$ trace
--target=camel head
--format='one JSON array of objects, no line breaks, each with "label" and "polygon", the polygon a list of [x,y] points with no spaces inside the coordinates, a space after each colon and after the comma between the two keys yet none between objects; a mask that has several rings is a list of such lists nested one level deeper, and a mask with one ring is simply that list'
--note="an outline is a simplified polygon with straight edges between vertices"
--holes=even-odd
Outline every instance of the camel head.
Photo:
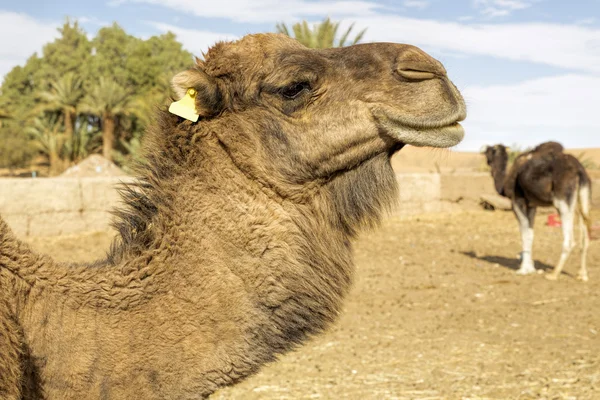
[{"label": "camel head", "polygon": [[501,144],[497,144],[493,146],[487,146],[483,152],[486,158],[487,163],[489,166],[493,166],[493,164],[503,165],[505,169],[508,159],[508,152],[507,147]]},{"label": "camel head", "polygon": [[464,132],[459,122],[466,117],[465,105],[460,93],[448,78],[443,65],[414,46],[388,43],[362,44],[348,47],[322,50],[309,49],[287,36],[275,34],[248,35],[237,42],[219,42],[191,69],[176,75],[173,80],[174,89],[180,99],[190,87],[197,92],[195,103],[200,119],[196,128],[189,120],[190,128],[213,133],[240,169],[256,180],[266,182],[269,186],[304,185],[310,182],[319,182],[353,169],[371,159],[383,155],[387,158],[407,144],[418,146],[449,147],[461,142]]},{"label": "camel head", "polygon": [[508,148],[500,143],[493,146],[486,146],[484,153],[487,163],[490,167],[492,176],[494,180],[494,183],[497,193],[503,196],[507,196],[504,186],[505,185],[506,171],[508,163]]}]

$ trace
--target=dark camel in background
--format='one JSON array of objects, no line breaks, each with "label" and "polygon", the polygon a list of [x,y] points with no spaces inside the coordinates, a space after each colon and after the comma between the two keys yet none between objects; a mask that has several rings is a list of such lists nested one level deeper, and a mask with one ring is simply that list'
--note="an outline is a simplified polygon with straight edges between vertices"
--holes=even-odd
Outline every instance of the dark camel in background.
[{"label": "dark camel in background", "polygon": [[147,164],[139,169],[139,183],[123,189],[124,208],[117,213],[118,236],[107,257],[92,264],[63,264],[32,251],[14,236],[0,219],[0,399],[202,399],[221,387],[234,384],[326,328],[339,314],[354,273],[351,242],[361,228],[376,225],[382,213],[397,201],[397,183],[389,158],[406,144],[449,148],[460,142],[464,133],[458,122],[465,118],[465,104],[442,65],[419,49],[408,45],[379,43],[324,50],[310,50],[284,35],[249,35],[238,42],[217,44],[193,68],[176,76],[173,81],[179,97],[192,87],[197,94],[190,109],[201,117],[196,123],[161,110],[145,139]]},{"label": "dark camel in background", "polygon": [[561,256],[555,268],[546,278],[555,281],[560,274],[574,246],[573,228],[576,215],[580,218],[582,254],[578,279],[588,281],[586,261],[591,231],[590,209],[591,205],[591,181],[583,166],[574,156],[564,153],[562,145],[555,142],[546,142],[529,151],[518,156],[507,174],[508,155],[506,147],[500,144],[486,148],[485,153],[488,165],[490,165],[497,192],[501,195],[511,199],[514,212],[518,220],[522,237],[523,249],[518,274],[527,274],[535,272],[532,256],[532,247],[534,235],[534,220],[537,206],[554,206],[558,211],[562,220],[563,240]]}]

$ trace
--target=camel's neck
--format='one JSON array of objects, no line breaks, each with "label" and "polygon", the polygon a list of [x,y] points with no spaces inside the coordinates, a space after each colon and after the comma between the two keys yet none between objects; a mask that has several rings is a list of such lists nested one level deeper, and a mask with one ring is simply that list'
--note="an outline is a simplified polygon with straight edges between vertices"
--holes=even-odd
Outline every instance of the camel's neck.
[{"label": "camel's neck", "polygon": [[[32,274],[37,268],[41,264],[42,258],[31,251],[28,246],[16,238],[4,220],[0,216],[0,280],[9,278],[21,286],[30,286],[34,281]],[[8,291],[10,286],[4,285],[0,281],[0,291]],[[0,294],[0,301],[3,295]]]},{"label": "camel's neck", "polygon": [[[282,353],[309,335],[321,331],[338,315],[343,297],[349,289],[353,269],[348,234],[323,218],[323,214],[312,204],[298,204],[281,198],[240,171],[222,148],[207,141],[204,145],[205,160],[195,171],[184,177],[176,177],[178,190],[170,207],[178,212],[167,217],[171,221],[176,218],[172,228],[164,232],[162,242],[172,242],[177,248],[171,259],[188,281],[179,285],[202,286],[210,276],[220,281],[210,288],[216,298],[233,300],[243,294],[243,299],[238,300],[246,309],[227,309],[225,313],[237,314],[242,312],[248,317],[253,315],[254,330],[265,334],[257,340],[256,346],[264,346]],[[160,214],[154,219],[161,220]]]},{"label": "camel's neck", "polygon": [[495,188],[498,194],[504,196],[504,187],[506,175],[507,163],[507,154],[501,154],[492,161],[491,168],[491,172],[494,182]]},{"label": "camel's neck", "polygon": [[[349,288],[353,270],[348,233],[325,218],[331,207],[320,203],[322,210],[311,204],[298,204],[275,197],[269,191],[253,182],[237,168],[219,146],[207,140],[196,164],[148,185],[143,196],[130,193],[129,208],[122,213],[121,236],[109,259],[102,265],[70,267],[53,264],[38,272],[44,277],[31,276],[49,289],[60,287],[60,295],[77,307],[88,305],[96,308],[135,309],[170,293],[177,293],[178,301],[196,305],[194,319],[212,319],[214,315],[227,315],[254,326],[251,330],[261,333],[255,344],[284,352],[308,336],[325,328],[339,313],[342,299]],[[323,200],[332,196],[326,193],[319,197]]]},{"label": "camel's neck", "polygon": [[[302,202],[282,198],[244,173],[214,138],[205,137],[196,154],[179,150],[181,168],[169,168],[164,173],[160,163],[154,166],[141,193],[134,190],[129,194],[127,210],[121,213],[120,240],[107,261],[97,266],[69,266],[42,260],[27,278],[32,284],[19,317],[25,331],[64,331],[63,326],[80,326],[76,337],[38,334],[32,344],[33,352],[41,358],[58,349],[72,349],[79,341],[82,349],[95,348],[89,344],[113,343],[114,347],[104,349],[109,353],[117,349],[147,348],[166,357],[155,365],[158,374],[175,360],[187,360],[186,372],[196,380],[217,374],[218,380],[212,389],[255,372],[258,366],[293,348],[308,337],[325,329],[340,313],[343,298],[349,289],[353,272],[350,239],[361,225],[372,223],[395,192],[394,174],[386,157],[376,158],[314,189],[314,196]],[[133,357],[129,367],[138,372],[137,358]],[[125,355],[121,364],[130,363]],[[48,321],[39,329],[41,320]]]}]

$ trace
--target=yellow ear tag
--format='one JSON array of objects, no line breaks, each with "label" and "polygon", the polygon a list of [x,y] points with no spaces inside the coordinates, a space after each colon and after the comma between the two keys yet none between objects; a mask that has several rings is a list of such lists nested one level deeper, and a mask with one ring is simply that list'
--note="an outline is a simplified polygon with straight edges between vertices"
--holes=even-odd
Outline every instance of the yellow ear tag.
[{"label": "yellow ear tag", "polygon": [[179,100],[172,103],[169,108],[169,112],[191,121],[196,122],[199,118],[199,114],[197,114],[196,109],[195,99],[197,93],[195,89],[189,88],[183,98]]}]

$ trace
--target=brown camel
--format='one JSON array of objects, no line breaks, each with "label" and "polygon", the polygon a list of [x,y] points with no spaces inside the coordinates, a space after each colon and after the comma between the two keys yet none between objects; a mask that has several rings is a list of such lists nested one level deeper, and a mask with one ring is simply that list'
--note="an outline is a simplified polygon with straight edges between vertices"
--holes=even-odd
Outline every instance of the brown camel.
[{"label": "brown camel", "polygon": [[527,274],[535,272],[532,256],[533,231],[536,207],[554,206],[558,211],[562,220],[563,240],[562,252],[558,263],[551,274],[546,275],[547,279],[556,280],[561,272],[574,246],[573,227],[577,209],[580,218],[582,251],[580,268],[578,278],[584,281],[588,280],[586,261],[591,231],[590,207],[591,201],[591,181],[584,168],[576,158],[563,152],[563,146],[555,142],[546,142],[529,151],[518,156],[508,174],[506,172],[508,156],[506,147],[500,144],[486,148],[485,153],[498,193],[511,199],[514,212],[519,222],[523,246],[518,274]]},{"label": "brown camel", "polygon": [[216,44],[195,67],[174,77],[173,83],[179,96],[195,88],[195,112],[201,117],[196,123],[161,110],[146,138],[147,164],[139,170],[140,184],[123,189],[124,207],[118,214],[118,237],[105,259],[88,265],[58,263],[46,256],[36,254],[11,234],[5,223],[0,221],[0,399],[202,399],[221,387],[234,384],[326,328],[337,317],[353,276],[351,241],[361,228],[372,226],[397,198],[396,180],[389,158],[406,144],[439,147],[455,146],[463,137],[464,101],[440,63],[413,46],[385,43],[367,44],[327,50],[310,50],[284,35],[249,35],[237,42]]}]

